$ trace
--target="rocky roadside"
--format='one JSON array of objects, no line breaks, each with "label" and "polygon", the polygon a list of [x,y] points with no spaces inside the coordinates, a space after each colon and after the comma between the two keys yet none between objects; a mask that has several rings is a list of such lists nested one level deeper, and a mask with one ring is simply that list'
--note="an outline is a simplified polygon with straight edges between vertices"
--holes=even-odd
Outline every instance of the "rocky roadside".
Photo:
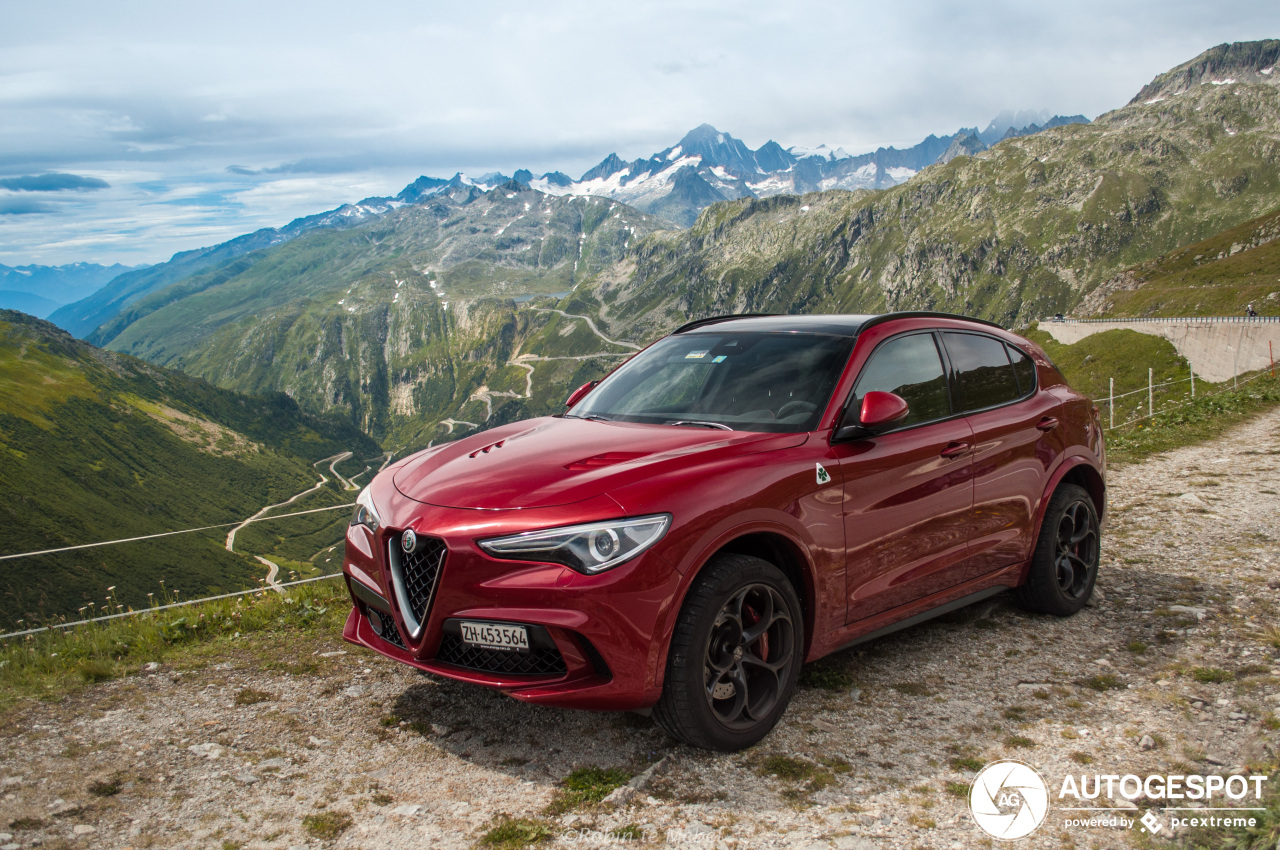
[{"label": "rocky roadside", "polygon": [[[1163,842],[1169,817],[1150,801],[1098,800],[1087,804],[1126,809],[1132,819],[1151,806],[1165,825],[1154,839],[1132,828],[1068,827],[1056,793],[1066,775],[1239,772],[1247,765],[1276,761],[1280,740],[1280,461],[1280,410],[1238,427],[1220,440],[1114,470],[1098,598],[1078,616],[1062,620],[1023,614],[1005,596],[813,664],[780,727],[755,749],[737,754],[706,753],[676,745],[644,717],[539,709],[485,691],[423,676],[343,644],[336,635],[310,646],[283,639],[276,653],[248,651],[186,670],[158,668],[94,687],[56,704],[30,703],[4,719],[0,732],[0,850],[31,847],[465,847],[475,845],[501,816],[526,819],[552,833],[547,846],[634,846],[643,841],[707,847],[966,848],[998,845],[974,825],[965,798],[978,768],[1001,757],[1034,765],[1047,780],[1054,809],[1022,847],[1119,847]],[[569,772],[591,765],[641,777],[600,805],[573,805],[560,786]]]}]

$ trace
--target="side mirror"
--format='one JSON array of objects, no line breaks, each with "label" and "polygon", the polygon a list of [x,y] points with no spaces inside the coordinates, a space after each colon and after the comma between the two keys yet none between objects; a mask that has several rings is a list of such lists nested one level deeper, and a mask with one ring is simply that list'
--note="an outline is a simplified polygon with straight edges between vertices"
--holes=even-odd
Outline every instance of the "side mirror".
[{"label": "side mirror", "polygon": [[909,406],[906,400],[894,393],[879,391],[868,391],[863,399],[858,422],[840,427],[834,435],[837,440],[857,439],[881,433],[901,423],[909,413]]},{"label": "side mirror", "polygon": [[599,384],[598,379],[584,384],[572,392],[566,400],[565,405],[567,408],[571,408],[584,398],[587,394]]}]

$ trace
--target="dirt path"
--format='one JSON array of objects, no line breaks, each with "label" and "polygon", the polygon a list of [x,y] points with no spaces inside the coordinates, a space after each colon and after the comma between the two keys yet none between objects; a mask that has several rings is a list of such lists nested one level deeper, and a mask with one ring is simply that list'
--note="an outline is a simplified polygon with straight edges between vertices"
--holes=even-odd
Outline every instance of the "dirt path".
[{"label": "dirt path", "polygon": [[531,307],[532,310],[556,313],[564,317],[574,319],[579,319],[585,322],[591,331],[607,343],[636,350],[641,350],[644,346],[624,341],[614,340],[606,336],[600,331],[591,318],[583,315],[571,314],[555,308]]},{"label": "dirt path", "polygon": [[[1280,602],[1280,410],[1235,429],[1222,440],[1114,470],[1099,599],[1073,619],[1026,616],[1003,597],[832,657],[798,692],[780,727],[754,749],[738,754],[703,753],[675,745],[643,717],[541,709],[487,691],[429,677],[343,644],[335,633],[309,643],[289,634],[265,644],[276,656],[234,652],[192,672],[165,670],[106,683],[58,704],[30,703],[6,719],[0,750],[0,825],[17,843],[77,841],[79,846],[288,848],[308,843],[302,819],[331,812],[351,819],[335,847],[472,847],[498,813],[542,819],[556,834],[553,847],[652,846],[608,841],[600,833],[629,825],[678,847],[963,848],[994,846],[975,826],[963,799],[978,766],[998,758],[1017,758],[1037,768],[1055,792],[1047,823],[1016,847],[1117,848],[1137,845],[1136,829],[1066,827],[1056,792],[1067,774],[1224,773],[1276,758],[1280,733],[1263,725],[1280,707],[1280,636],[1274,633]],[[671,769],[626,803],[544,815],[565,775],[589,764],[636,771],[668,754]],[[119,794],[94,796],[90,783],[118,781]],[[265,694],[259,705],[235,705],[246,688]],[[1084,804],[1119,808],[1121,799]],[[74,826],[96,831],[72,840]]]},{"label": "dirt path", "polygon": [[[266,515],[269,511],[289,505],[301,498],[322,488],[330,480],[320,473],[320,480],[313,486],[296,494],[283,502],[264,507],[240,524],[229,530],[224,547],[229,552],[234,552],[234,544],[236,533],[254,521]],[[333,468],[336,464],[351,457],[353,452],[348,451],[314,462],[313,468],[329,461],[329,470],[346,485],[346,489],[358,489],[352,482],[345,479]],[[253,555],[254,558],[269,569],[264,580],[267,586],[279,592],[284,592],[277,579],[279,571],[278,565],[262,556]]]}]

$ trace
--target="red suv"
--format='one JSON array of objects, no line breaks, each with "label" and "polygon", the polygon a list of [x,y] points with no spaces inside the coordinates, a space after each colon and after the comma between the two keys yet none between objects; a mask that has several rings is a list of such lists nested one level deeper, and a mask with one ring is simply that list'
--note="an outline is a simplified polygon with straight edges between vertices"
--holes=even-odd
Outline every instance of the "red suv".
[{"label": "red suv", "polygon": [[361,494],[347,536],[344,570],[354,604],[344,638],[430,673],[500,689],[519,700],[587,709],[649,710],[669,733],[693,745],[729,750],[750,746],[771,730],[792,696],[801,664],[1012,588],[1030,611],[1070,616],[1087,602],[1096,578],[1105,495],[1103,438],[1096,411],[1035,345],[990,323],[943,314],[897,313],[877,316],[833,315],[724,317],[690,323],[631,358],[602,381],[575,390],[564,414],[513,423],[412,455],[381,472]]}]

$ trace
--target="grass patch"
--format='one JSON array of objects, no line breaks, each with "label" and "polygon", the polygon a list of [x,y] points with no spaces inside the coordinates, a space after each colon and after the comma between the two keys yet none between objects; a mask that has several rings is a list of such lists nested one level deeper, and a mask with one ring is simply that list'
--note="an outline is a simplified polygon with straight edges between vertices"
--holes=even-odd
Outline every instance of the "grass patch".
[{"label": "grass patch", "polygon": [[1234,674],[1229,671],[1220,668],[1210,667],[1196,667],[1191,672],[1191,676],[1195,681],[1206,684],[1213,683],[1223,683],[1231,681],[1235,678]]},{"label": "grass patch", "polygon": [[480,838],[480,845],[498,850],[515,850],[551,840],[555,834],[551,826],[545,821],[529,818],[512,818],[502,814],[496,821]]},{"label": "grass patch", "polygon": [[905,695],[912,696],[923,697],[932,696],[933,692],[923,683],[917,682],[892,683],[891,688]]},{"label": "grass patch", "polygon": [[949,795],[961,799],[967,799],[970,791],[970,786],[964,783],[955,781],[947,781],[944,786],[944,791]]},{"label": "grass patch", "polygon": [[1081,682],[1083,686],[1099,692],[1124,689],[1128,686],[1115,674],[1101,674],[1092,677]]},{"label": "grass patch", "polygon": [[836,691],[848,690],[854,685],[854,679],[850,674],[830,665],[819,663],[803,666],[797,683],[802,687],[821,690]]},{"label": "grass patch", "polygon": [[625,784],[631,777],[630,773],[620,768],[602,768],[595,765],[574,770],[562,780],[563,787],[547,807],[545,813],[552,816],[563,814],[578,808],[597,804],[617,788]]},{"label": "grass patch", "polygon": [[1078,764],[1085,765],[1091,764],[1094,760],[1090,754],[1078,751],[1071,753],[1071,759]]},{"label": "grass patch", "polygon": [[96,781],[90,784],[87,789],[91,795],[101,797],[107,797],[116,795],[122,790],[123,784],[119,776],[114,776],[109,779]]},{"label": "grass patch", "polygon": [[234,702],[235,706],[249,706],[265,702],[274,700],[275,696],[269,693],[251,688],[245,688],[237,693]]},{"label": "grass patch", "polygon": [[1127,650],[1135,654],[1144,654],[1149,647],[1147,644],[1137,640],[1133,640],[1128,643]]},{"label": "grass patch", "polygon": [[777,778],[792,785],[781,792],[783,797],[794,802],[804,802],[810,795],[836,783],[837,779],[832,769],[795,758],[775,754],[762,759],[756,770],[757,775]]},{"label": "grass patch", "polygon": [[347,593],[339,581],[324,581],[292,587],[284,595],[272,592],[201,603],[177,609],[30,635],[0,643],[0,711],[6,711],[23,698],[54,700],[115,676],[117,671],[138,670],[145,662],[186,663],[210,654],[226,656],[231,648],[260,635],[285,634],[312,640],[316,637],[337,635],[349,609]]},{"label": "grass patch", "polygon": [[1005,738],[1003,742],[1005,746],[1016,749],[1022,749],[1033,748],[1038,745],[1034,740],[1024,736],[1012,735]]},{"label": "grass patch", "polygon": [[312,837],[324,840],[332,840],[338,837],[353,825],[353,820],[346,812],[326,811],[321,813],[305,816],[302,820],[302,825],[305,832]]},{"label": "grass patch", "polygon": [[967,771],[976,772],[981,770],[985,763],[976,757],[954,757],[949,760],[949,765],[953,770],[960,771]]},{"label": "grass patch", "polygon": [[1213,439],[1245,420],[1280,405],[1280,379],[1265,375],[1235,389],[1224,389],[1209,395],[1202,394],[1182,406],[1169,409],[1142,423],[1108,432],[1106,436],[1108,459],[1120,462],[1136,462],[1154,454]]}]

